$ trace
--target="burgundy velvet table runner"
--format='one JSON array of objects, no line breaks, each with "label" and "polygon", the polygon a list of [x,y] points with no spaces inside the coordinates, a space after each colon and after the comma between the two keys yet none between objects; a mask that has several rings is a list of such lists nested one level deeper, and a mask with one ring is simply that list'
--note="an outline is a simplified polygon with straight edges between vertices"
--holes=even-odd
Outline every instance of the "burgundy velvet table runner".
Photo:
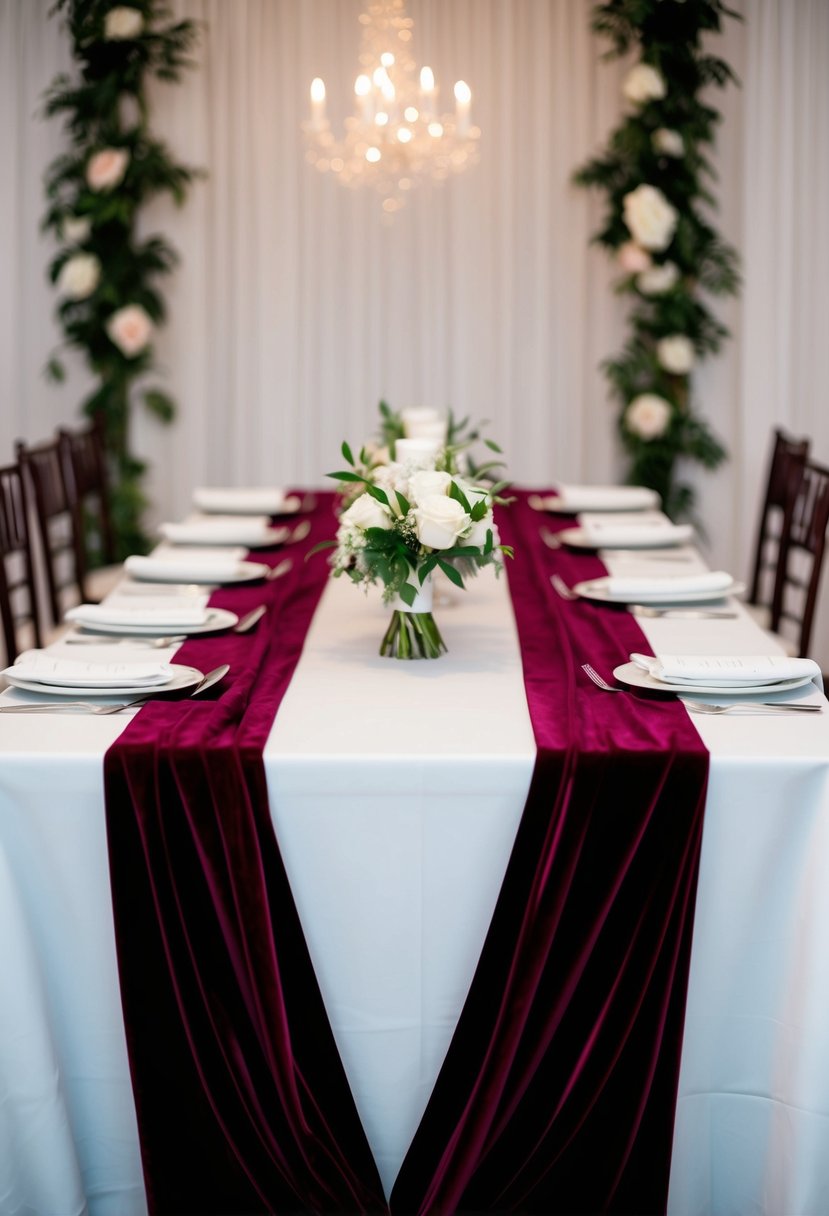
[{"label": "burgundy velvet table runner", "polygon": [[[554,568],[570,583],[603,570],[593,557],[546,549],[537,538],[540,519],[521,496],[500,521],[503,539],[517,548],[509,574],[538,754],[530,794],[477,972],[436,1087],[391,1195],[392,1212],[660,1212],[665,1207],[708,755],[678,702],[605,695],[583,678],[578,665],[588,659],[605,671],[647,645],[634,619],[621,610],[559,600],[548,583]],[[388,1210],[332,1037],[275,839],[267,799],[262,750],[327,575],[324,557],[304,564],[297,545],[291,575],[275,583],[223,591],[212,600],[241,612],[271,596],[270,613],[254,637],[191,640],[180,659],[206,669],[220,661],[232,662],[231,686],[217,702],[154,703],[142,709],[106,757],[107,817],[120,977],[149,1204],[156,1213],[379,1212]],[[309,545],[334,530],[329,497],[316,513]]]}]

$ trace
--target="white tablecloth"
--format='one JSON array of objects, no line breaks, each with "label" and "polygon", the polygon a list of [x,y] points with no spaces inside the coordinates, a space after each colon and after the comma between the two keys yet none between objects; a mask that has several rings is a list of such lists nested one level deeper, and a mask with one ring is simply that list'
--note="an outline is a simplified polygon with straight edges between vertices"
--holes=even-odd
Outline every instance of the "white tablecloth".
[{"label": "white tablecloth", "polygon": [[[276,828],[338,1045],[384,1179],[390,1183],[422,1110],[464,998],[508,856],[531,771],[533,754],[506,590],[487,575],[436,613],[451,652],[436,663],[400,663],[375,657],[387,612],[344,582],[330,584],[265,753]],[[829,831],[829,713],[808,718],[727,716],[695,719],[712,756],[670,1196],[671,1212],[811,1216],[829,1211],[829,1155],[822,1151],[829,1089],[824,1008],[829,987],[829,901],[822,879],[824,835]],[[0,1214],[140,1216],[145,1205],[117,985],[106,858],[101,756],[125,720],[68,715],[0,717],[0,1139]],[[753,653],[768,646],[746,616],[734,622],[642,621],[655,650]]]}]

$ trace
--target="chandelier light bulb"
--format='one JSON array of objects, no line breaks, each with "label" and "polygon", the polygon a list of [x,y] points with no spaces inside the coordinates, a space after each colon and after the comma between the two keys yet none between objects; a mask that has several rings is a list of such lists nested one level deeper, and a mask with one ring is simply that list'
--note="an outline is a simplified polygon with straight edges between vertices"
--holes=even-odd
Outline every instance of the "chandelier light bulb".
[{"label": "chandelier light bulb", "polygon": [[439,89],[431,66],[417,66],[411,46],[413,23],[405,12],[405,0],[369,0],[360,18],[361,36],[358,73],[354,85],[352,114],[346,118],[344,135],[337,137],[326,116],[326,87],[319,76],[311,84],[311,119],[303,124],[308,144],[307,158],[319,171],[334,173],[342,183],[354,187],[371,186],[380,193],[384,215],[389,217],[402,207],[407,194],[422,180],[441,181],[477,163],[480,131],[471,121],[471,88],[461,80],[454,87],[454,112],[442,113],[439,104]]}]

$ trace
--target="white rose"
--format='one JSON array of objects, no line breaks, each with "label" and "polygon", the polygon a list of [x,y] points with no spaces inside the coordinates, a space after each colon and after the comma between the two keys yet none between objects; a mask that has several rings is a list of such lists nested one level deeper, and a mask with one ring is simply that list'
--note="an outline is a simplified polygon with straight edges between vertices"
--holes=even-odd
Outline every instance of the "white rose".
[{"label": "white rose", "polygon": [[636,242],[647,250],[660,251],[668,247],[673,237],[678,217],[677,211],[668,201],[660,190],[644,183],[623,197],[624,221]]},{"label": "white rose", "polygon": [[129,164],[130,156],[127,150],[120,148],[105,148],[93,155],[87,163],[86,172],[86,180],[91,189],[97,191],[109,190],[120,184],[124,177]]},{"label": "white rose", "polygon": [[670,402],[655,394],[646,393],[636,396],[625,409],[624,422],[627,429],[633,434],[646,441],[659,437],[665,432],[670,421],[672,410]]},{"label": "white rose", "polygon": [[137,305],[128,305],[116,311],[106,323],[106,331],[111,341],[128,357],[133,357],[143,351],[149,342],[153,331],[153,323],[143,308]]},{"label": "white rose", "polygon": [[452,479],[450,474],[442,471],[432,470],[421,470],[413,473],[409,479],[409,493],[407,497],[416,505],[431,496],[448,494]]},{"label": "white rose", "polygon": [[651,65],[640,62],[629,71],[623,83],[622,90],[624,95],[627,100],[637,105],[642,105],[651,100],[658,100],[664,98],[666,94],[666,82],[661,73]]},{"label": "white rose", "polygon": [[676,284],[679,278],[679,269],[671,260],[662,264],[654,266],[638,275],[636,281],[637,288],[645,295],[657,295],[666,293]]},{"label": "white rose", "polygon": [[652,259],[648,252],[633,241],[626,241],[617,249],[617,259],[621,269],[630,274],[646,271],[652,265]]},{"label": "white rose", "polygon": [[106,40],[130,40],[140,36],[144,26],[144,19],[142,13],[133,7],[123,6],[116,6],[107,12],[105,19],[104,36]]},{"label": "white rose", "polygon": [[422,501],[419,507],[414,510],[415,530],[419,540],[424,546],[439,550],[451,548],[457,539],[470,525],[470,518],[459,502],[445,495],[434,495]]},{"label": "white rose", "polygon": [[493,520],[492,512],[490,511],[480,520],[472,524],[470,531],[463,539],[464,544],[468,544],[483,549],[486,543],[487,532],[491,531],[493,535],[493,543],[496,547],[500,542],[497,528]]},{"label": "white rose", "polygon": [[100,281],[101,266],[98,258],[92,254],[75,254],[66,261],[62,267],[57,282],[58,290],[68,298],[74,300],[83,300],[92,294]]},{"label": "white rose", "polygon": [[91,231],[91,223],[87,217],[82,217],[67,215],[62,220],[59,229],[59,236],[61,241],[67,244],[81,244],[87,239]]},{"label": "white rose", "polygon": [[653,148],[657,153],[676,158],[683,157],[685,149],[683,136],[676,130],[665,128],[660,128],[653,132],[651,139]]},{"label": "white rose", "polygon": [[657,358],[661,366],[668,372],[679,375],[687,374],[691,369],[694,363],[695,354],[693,344],[689,338],[684,335],[668,335],[657,342],[656,348]]},{"label": "white rose", "polygon": [[391,518],[384,506],[368,493],[362,493],[342,516],[340,520],[343,524],[365,530],[369,528],[378,528],[389,529],[392,524]]}]

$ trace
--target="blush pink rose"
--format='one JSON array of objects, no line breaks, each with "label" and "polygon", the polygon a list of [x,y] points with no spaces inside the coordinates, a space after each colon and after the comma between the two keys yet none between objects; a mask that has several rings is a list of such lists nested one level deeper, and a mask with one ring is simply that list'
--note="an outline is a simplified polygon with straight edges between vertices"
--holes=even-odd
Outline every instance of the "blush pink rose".
[{"label": "blush pink rose", "polygon": [[150,341],[153,331],[153,323],[144,309],[138,305],[128,305],[116,311],[106,323],[106,330],[110,339],[126,357],[131,358],[142,352]]},{"label": "blush pink rose", "polygon": [[86,172],[86,180],[91,189],[97,191],[110,190],[120,184],[126,173],[129,164],[130,156],[126,149],[118,148],[105,148],[93,155],[87,163]]}]

